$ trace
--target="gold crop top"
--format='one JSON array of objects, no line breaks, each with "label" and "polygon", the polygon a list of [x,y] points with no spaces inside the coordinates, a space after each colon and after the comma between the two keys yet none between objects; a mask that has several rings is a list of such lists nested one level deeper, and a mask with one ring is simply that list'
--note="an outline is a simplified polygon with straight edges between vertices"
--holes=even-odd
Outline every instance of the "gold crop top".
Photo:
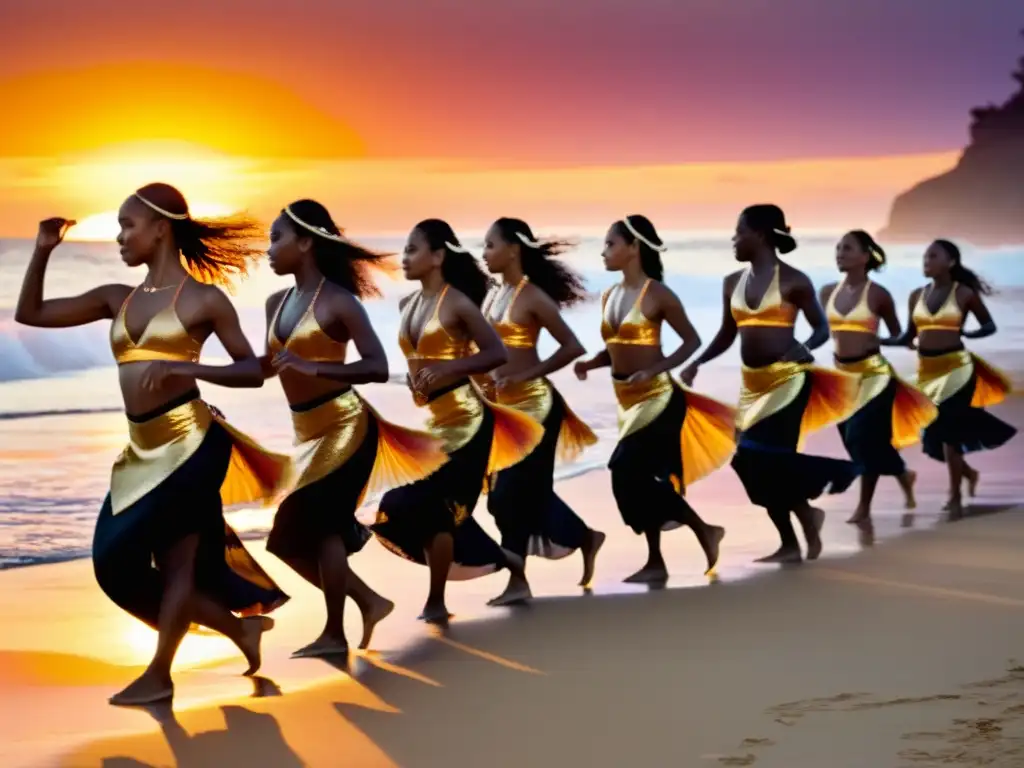
[{"label": "gold crop top", "polygon": [[348,343],[333,339],[322,329],[315,315],[315,306],[326,279],[322,278],[307,308],[286,339],[282,341],[278,332],[281,311],[295,289],[291,288],[278,305],[268,330],[268,349],[272,355],[286,349],[304,359],[314,362],[344,362]]},{"label": "gold crop top", "polygon": [[608,300],[615,289],[622,285],[615,286],[605,291],[602,297],[602,312],[601,335],[606,345],[614,344],[640,346],[659,346],[661,342],[660,338],[661,324],[648,319],[642,312],[641,305],[652,280],[648,278],[636,300],[615,330],[608,316]]},{"label": "gold crop top", "polygon": [[433,314],[424,326],[415,345],[410,338],[411,324],[415,309],[419,304],[423,293],[419,291],[406,303],[400,322],[399,345],[407,360],[452,360],[464,358],[471,354],[471,342],[467,340],[459,340],[452,338],[440,322],[439,313],[449,286],[445,285],[437,299]]},{"label": "gold crop top", "polygon": [[836,309],[835,302],[837,296],[845,285],[845,278],[833,290],[827,304],[826,311],[828,321],[831,332],[851,332],[878,335],[879,319],[870,309],[868,301],[871,281],[867,281],[857,302],[846,314],[842,314]]},{"label": "gold crop top", "polygon": [[119,365],[136,362],[161,361],[198,362],[203,344],[191,337],[182,323],[176,311],[177,300],[188,278],[186,277],[178,287],[168,305],[156,313],[148,322],[137,342],[132,340],[126,325],[127,308],[138,287],[134,288],[122,305],[111,326],[110,343],[115,360]]},{"label": "gold crop top", "polygon": [[752,270],[748,267],[741,275],[731,297],[731,313],[738,327],[777,327],[792,328],[795,324],[798,311],[796,306],[784,301],[780,285],[780,267],[776,265],[771,283],[762,298],[757,308],[750,308],[746,298],[746,287]]},{"label": "gold crop top", "polygon": [[913,312],[912,318],[918,332],[927,331],[950,331],[959,332],[962,328],[964,317],[956,298],[958,283],[954,282],[945,301],[934,314],[929,311],[926,300],[933,287],[929,286],[922,290]]},{"label": "gold crop top", "polygon": [[515,323],[511,320],[512,308],[529,279],[524,277],[515,288],[512,297],[503,313],[497,318],[491,316],[490,312],[501,289],[497,288],[490,295],[483,311],[485,317],[495,329],[505,346],[509,348],[526,349],[535,349],[540,332],[540,327],[533,323],[522,325]]}]

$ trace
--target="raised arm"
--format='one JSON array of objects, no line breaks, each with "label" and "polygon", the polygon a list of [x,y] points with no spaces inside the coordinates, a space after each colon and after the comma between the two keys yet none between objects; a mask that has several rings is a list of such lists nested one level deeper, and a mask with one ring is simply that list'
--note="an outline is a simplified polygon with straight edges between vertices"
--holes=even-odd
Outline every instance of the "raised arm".
[{"label": "raised arm", "polygon": [[643,372],[649,378],[681,366],[701,347],[701,338],[689,319],[681,302],[675,293],[663,285],[657,284],[655,290],[655,296],[660,313],[665,321],[680,337],[682,343],[676,350]]},{"label": "raised arm", "polygon": [[530,310],[541,327],[547,330],[560,346],[552,355],[535,366],[510,379],[518,381],[527,381],[549,375],[565,367],[584,354],[585,350],[574,333],[565,321],[556,302],[539,289],[535,289],[530,297],[531,303]]},{"label": "raised arm", "polygon": [[378,336],[372,326],[363,306],[358,299],[348,293],[332,292],[324,300],[332,320],[324,324],[327,331],[336,331],[337,335],[346,334],[351,338],[360,355],[360,360],[351,363],[335,362],[313,362],[299,358],[287,350],[281,350],[272,363],[280,370],[291,368],[303,374],[348,384],[360,384],[374,382],[386,382],[388,378],[388,361]]},{"label": "raised arm", "polygon": [[902,334],[886,339],[879,339],[881,346],[897,346],[912,347],[918,332],[913,318],[914,310],[924,288],[918,288],[911,292],[908,301],[908,323]]},{"label": "raised arm", "polygon": [[731,311],[731,297],[740,273],[734,273],[724,278],[722,292],[722,303],[723,309],[720,327],[715,337],[701,355],[692,363],[684,369],[681,375],[684,382],[688,385],[692,383],[700,366],[715,359],[726,352],[732,345],[738,333],[738,329]]},{"label": "raised arm", "polygon": [[974,315],[980,326],[977,330],[970,331],[961,330],[961,337],[972,339],[983,338],[995,334],[997,329],[988,309],[979,293],[962,285],[960,289],[965,292],[963,304],[965,311],[965,315],[969,313]]},{"label": "raised arm", "polygon": [[15,313],[15,321],[28,326],[53,328],[79,326],[114,317],[131,291],[128,285],[111,284],[100,286],[77,296],[58,299],[44,300],[44,281],[49,259],[53,251],[62,241],[67,231],[75,222],[55,217],[40,223],[36,243],[24,278]]}]

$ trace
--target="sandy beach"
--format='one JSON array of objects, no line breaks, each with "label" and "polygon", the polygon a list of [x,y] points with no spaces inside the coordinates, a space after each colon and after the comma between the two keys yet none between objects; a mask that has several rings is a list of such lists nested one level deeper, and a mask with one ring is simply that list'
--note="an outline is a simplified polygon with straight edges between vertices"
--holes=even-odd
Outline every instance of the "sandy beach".
[{"label": "sandy beach", "polygon": [[[700,575],[700,551],[686,530],[664,537],[672,578],[667,589],[653,592],[620,583],[644,556],[642,540],[625,532],[612,503],[608,475],[599,471],[559,483],[560,495],[609,535],[593,591],[580,598],[577,559],[529,563],[537,599],[526,608],[488,609],[483,603],[503,587],[503,575],[451,585],[450,607],[458,616],[445,636],[414,621],[425,591],[425,572],[371,545],[352,564],[369,582],[384,585],[399,607],[378,631],[372,652],[355,656],[348,674],[317,660],[288,660],[289,652],[320,630],[320,597],[256,544],[252,549],[294,599],[276,614],[278,626],[267,638],[262,678],[239,678],[242,665],[225,639],[190,635],[178,661],[176,706],[148,711],[111,708],[105,698],[136,675],[152,650],[154,634],[113,607],[96,588],[88,560],[36,566],[0,572],[0,688],[4,693],[0,762],[5,766],[380,766],[503,765],[687,766],[718,765],[799,766],[1024,765],[1024,672],[1015,663],[1024,622],[1024,582],[1020,578],[1024,523],[1016,471],[1021,449],[1015,444],[976,459],[983,481],[968,520],[941,525],[946,469],[910,448],[906,457],[919,472],[919,509],[906,516],[894,482],[880,483],[873,542],[844,522],[856,501],[853,493],[826,498],[825,559],[788,569],[751,564],[772,534],[766,517],[748,506],[734,474],[727,468],[693,487],[687,496],[707,517],[728,527],[721,566],[712,580]],[[841,450],[833,429],[812,438],[807,450],[836,454]],[[999,409],[1000,416],[1020,425],[1023,408],[1016,398]],[[358,612],[350,609],[351,633],[359,630]],[[477,514],[488,529],[493,524],[482,507]]]}]

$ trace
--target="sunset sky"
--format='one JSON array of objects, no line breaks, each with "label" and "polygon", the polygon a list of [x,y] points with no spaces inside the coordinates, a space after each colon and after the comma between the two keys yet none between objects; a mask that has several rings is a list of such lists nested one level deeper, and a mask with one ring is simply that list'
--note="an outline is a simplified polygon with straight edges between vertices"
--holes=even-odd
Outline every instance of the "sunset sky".
[{"label": "sunset sky", "polygon": [[772,199],[810,226],[882,224],[893,193],[952,164],[965,139],[969,108],[1009,96],[1024,16],[1017,0],[544,0],[382,0],[361,4],[324,0],[179,0],[169,5],[120,0],[34,0],[2,6],[0,59],[0,235],[29,235],[40,217],[59,214],[83,218],[114,209],[134,185],[161,179],[181,186],[198,212],[245,207],[267,216],[293,197],[315,196],[353,230],[401,230],[423,216],[440,215],[467,226],[505,214],[530,216],[538,225],[595,224],[633,210],[673,219],[675,229],[727,226],[743,203]]}]

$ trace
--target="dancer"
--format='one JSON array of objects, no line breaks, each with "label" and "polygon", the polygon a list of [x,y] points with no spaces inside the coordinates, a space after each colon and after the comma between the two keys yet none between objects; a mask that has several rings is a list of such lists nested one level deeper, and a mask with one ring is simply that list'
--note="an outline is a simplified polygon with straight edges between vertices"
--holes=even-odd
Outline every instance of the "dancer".
[{"label": "dancer", "polygon": [[[505,344],[509,360],[480,383],[489,398],[530,415],[544,426],[544,439],[525,459],[489,479],[488,508],[502,533],[502,547],[524,559],[529,554],[557,560],[579,549],[584,562],[580,586],[587,586],[593,578],[595,557],[606,536],[589,528],[553,490],[555,456],[571,462],[583,449],[598,442],[595,434],[570,410],[547,376],[569,365],[586,351],[560,314],[560,308],[572,306],[587,297],[580,276],[555,258],[571,246],[566,242],[536,239],[525,221],[502,217],[492,225],[485,238],[484,260],[490,272],[502,274],[504,284],[491,290],[482,310]],[[502,606],[508,597],[529,594],[529,584],[512,576],[505,591],[489,603]],[[538,336],[546,328],[560,347],[543,362],[536,351]]]},{"label": "dancer", "polygon": [[[269,261],[276,274],[294,276],[295,287],[273,294],[267,301],[267,356],[264,360],[266,376],[278,375],[291,409],[297,447],[288,494],[278,509],[266,547],[323,592],[327,611],[326,627],[318,638],[293,654],[294,658],[348,653],[343,620],[346,595],[352,596],[363,616],[362,648],[368,647],[375,625],[392,612],[394,604],[367,586],[348,566],[348,556],[361,550],[372,534],[354,515],[366,494],[425,478],[448,460],[438,439],[396,426],[380,418],[351,385],[388,380],[387,358],[359,299],[379,294],[372,273],[390,268],[390,256],[371,252],[346,238],[320,203],[302,199],[286,207],[272,225]],[[346,364],[348,340],[355,344],[361,359]]]},{"label": "dancer", "polygon": [[845,275],[839,283],[831,283],[823,287],[820,294],[834,342],[836,369],[861,377],[856,412],[838,428],[849,455],[862,470],[860,500],[854,515],[847,521],[856,524],[870,522],[871,504],[879,477],[883,475],[896,477],[904,493],[906,509],[915,509],[914,485],[916,473],[908,469],[898,451],[917,442],[921,432],[937,415],[936,407],[923,393],[900,379],[890,364],[879,352],[878,328],[880,319],[884,320],[892,338],[901,336],[900,324],[891,295],[884,287],[870,280],[868,274],[886,265],[886,253],[867,232],[854,230],[845,234],[836,247],[837,267]]},{"label": "dancer", "polygon": [[[685,525],[692,529],[706,556],[708,573],[717,563],[724,528],[706,523],[685,500],[685,488],[723,465],[733,453],[735,409],[679,386],[668,373],[685,362],[700,346],[700,340],[677,297],[663,282],[663,267],[660,255],[666,248],[651,222],[642,215],[630,215],[612,225],[607,234],[603,256],[606,270],[622,272],[624,280],[603,293],[601,333],[607,347],[589,360],[576,363],[574,372],[582,380],[593,369],[610,366],[619,410],[619,441],[609,462],[613,492],[624,523],[647,539],[648,557],[645,566],[624,581],[635,583],[659,583],[667,580],[668,573],[660,545],[661,533]],[[681,338],[682,344],[668,357],[663,354],[660,338],[662,323],[667,323]]]},{"label": "dancer", "polygon": [[[402,262],[406,278],[420,281],[422,288],[401,302],[399,341],[409,366],[408,381],[416,402],[429,408],[431,433],[442,439],[450,461],[426,479],[388,491],[380,502],[378,516],[372,530],[385,547],[410,560],[430,566],[430,591],[420,619],[444,625],[450,617],[444,598],[447,579],[469,579],[506,568],[524,584],[523,558],[500,548],[471,517],[487,476],[512,466],[529,455],[543,437],[543,427],[524,413],[485,401],[468,377],[488,373],[507,361],[506,349],[479,310],[490,281],[444,220],[430,219],[420,222],[409,235]],[[507,601],[529,597],[527,590],[517,596],[508,594]]]},{"label": "dancer", "polygon": [[[991,294],[991,287],[963,265],[961,253],[955,244],[941,239],[933,242],[924,253],[923,275],[931,280],[929,284],[912,292],[909,301],[910,321],[903,335],[897,339],[883,340],[882,344],[911,346],[918,339],[918,386],[938,407],[938,418],[925,429],[922,439],[923,450],[930,458],[947,463],[950,481],[949,500],[946,507],[953,519],[962,516],[962,483],[966,480],[969,496],[975,496],[980,474],[963,459],[966,453],[997,448],[1010,440],[1018,430],[983,409],[1003,401],[1011,388],[1009,378],[982,359],[964,348],[961,338],[976,339],[994,335],[996,327],[982,297]],[[976,331],[962,329],[968,314],[973,314],[980,326]]]},{"label": "dancer", "polygon": [[[773,205],[754,205],[742,211],[733,240],[736,259],[750,266],[725,278],[723,285],[723,322],[713,342],[684,373],[684,381],[692,382],[700,366],[722,355],[740,335],[743,384],[736,425],[742,435],[732,465],[741,480],[751,502],[766,509],[781,537],[781,548],[758,562],[785,563],[801,562],[801,551],[789,513],[797,515],[807,542],[807,559],[817,559],[822,549],[820,533],[825,514],[808,503],[826,491],[839,494],[851,485],[858,471],[851,462],[801,454],[798,450],[805,435],[848,417],[855,406],[859,379],[851,374],[815,367],[811,352],[828,340],[829,330],[826,318],[808,276],[778,259],[778,253],[790,253],[797,247],[781,209]],[[794,324],[801,311],[813,329],[810,338],[802,344],[795,341]]]},{"label": "dancer", "polygon": [[[261,254],[254,243],[260,232],[248,219],[193,220],[181,192],[165,184],[149,184],[126,199],[119,211],[121,256],[127,266],[147,266],[148,274],[140,286],[104,285],[72,298],[43,300],[45,270],[51,254],[73,221],[52,219],[42,222],[18,303],[17,321],[37,327],[70,327],[112,318],[110,337],[128,421],[129,443],[113,466],[110,490],[98,517],[93,545],[93,563],[99,587],[120,607],[159,632],[156,652],[145,673],[109,701],[118,705],[144,705],[172,698],[171,664],[180,643],[193,621],[224,634],[240,648],[249,665],[245,675],[255,674],[260,665],[260,639],[273,622],[265,616],[288,599],[249,554],[223,518],[224,505],[269,501],[287,466],[288,458],[267,452],[228,425],[219,413],[199,398],[197,379],[228,387],[259,387],[264,382],[259,363],[242,331],[233,306],[213,283],[227,283]],[[201,348],[215,334],[235,362],[215,367],[199,363]]]}]

